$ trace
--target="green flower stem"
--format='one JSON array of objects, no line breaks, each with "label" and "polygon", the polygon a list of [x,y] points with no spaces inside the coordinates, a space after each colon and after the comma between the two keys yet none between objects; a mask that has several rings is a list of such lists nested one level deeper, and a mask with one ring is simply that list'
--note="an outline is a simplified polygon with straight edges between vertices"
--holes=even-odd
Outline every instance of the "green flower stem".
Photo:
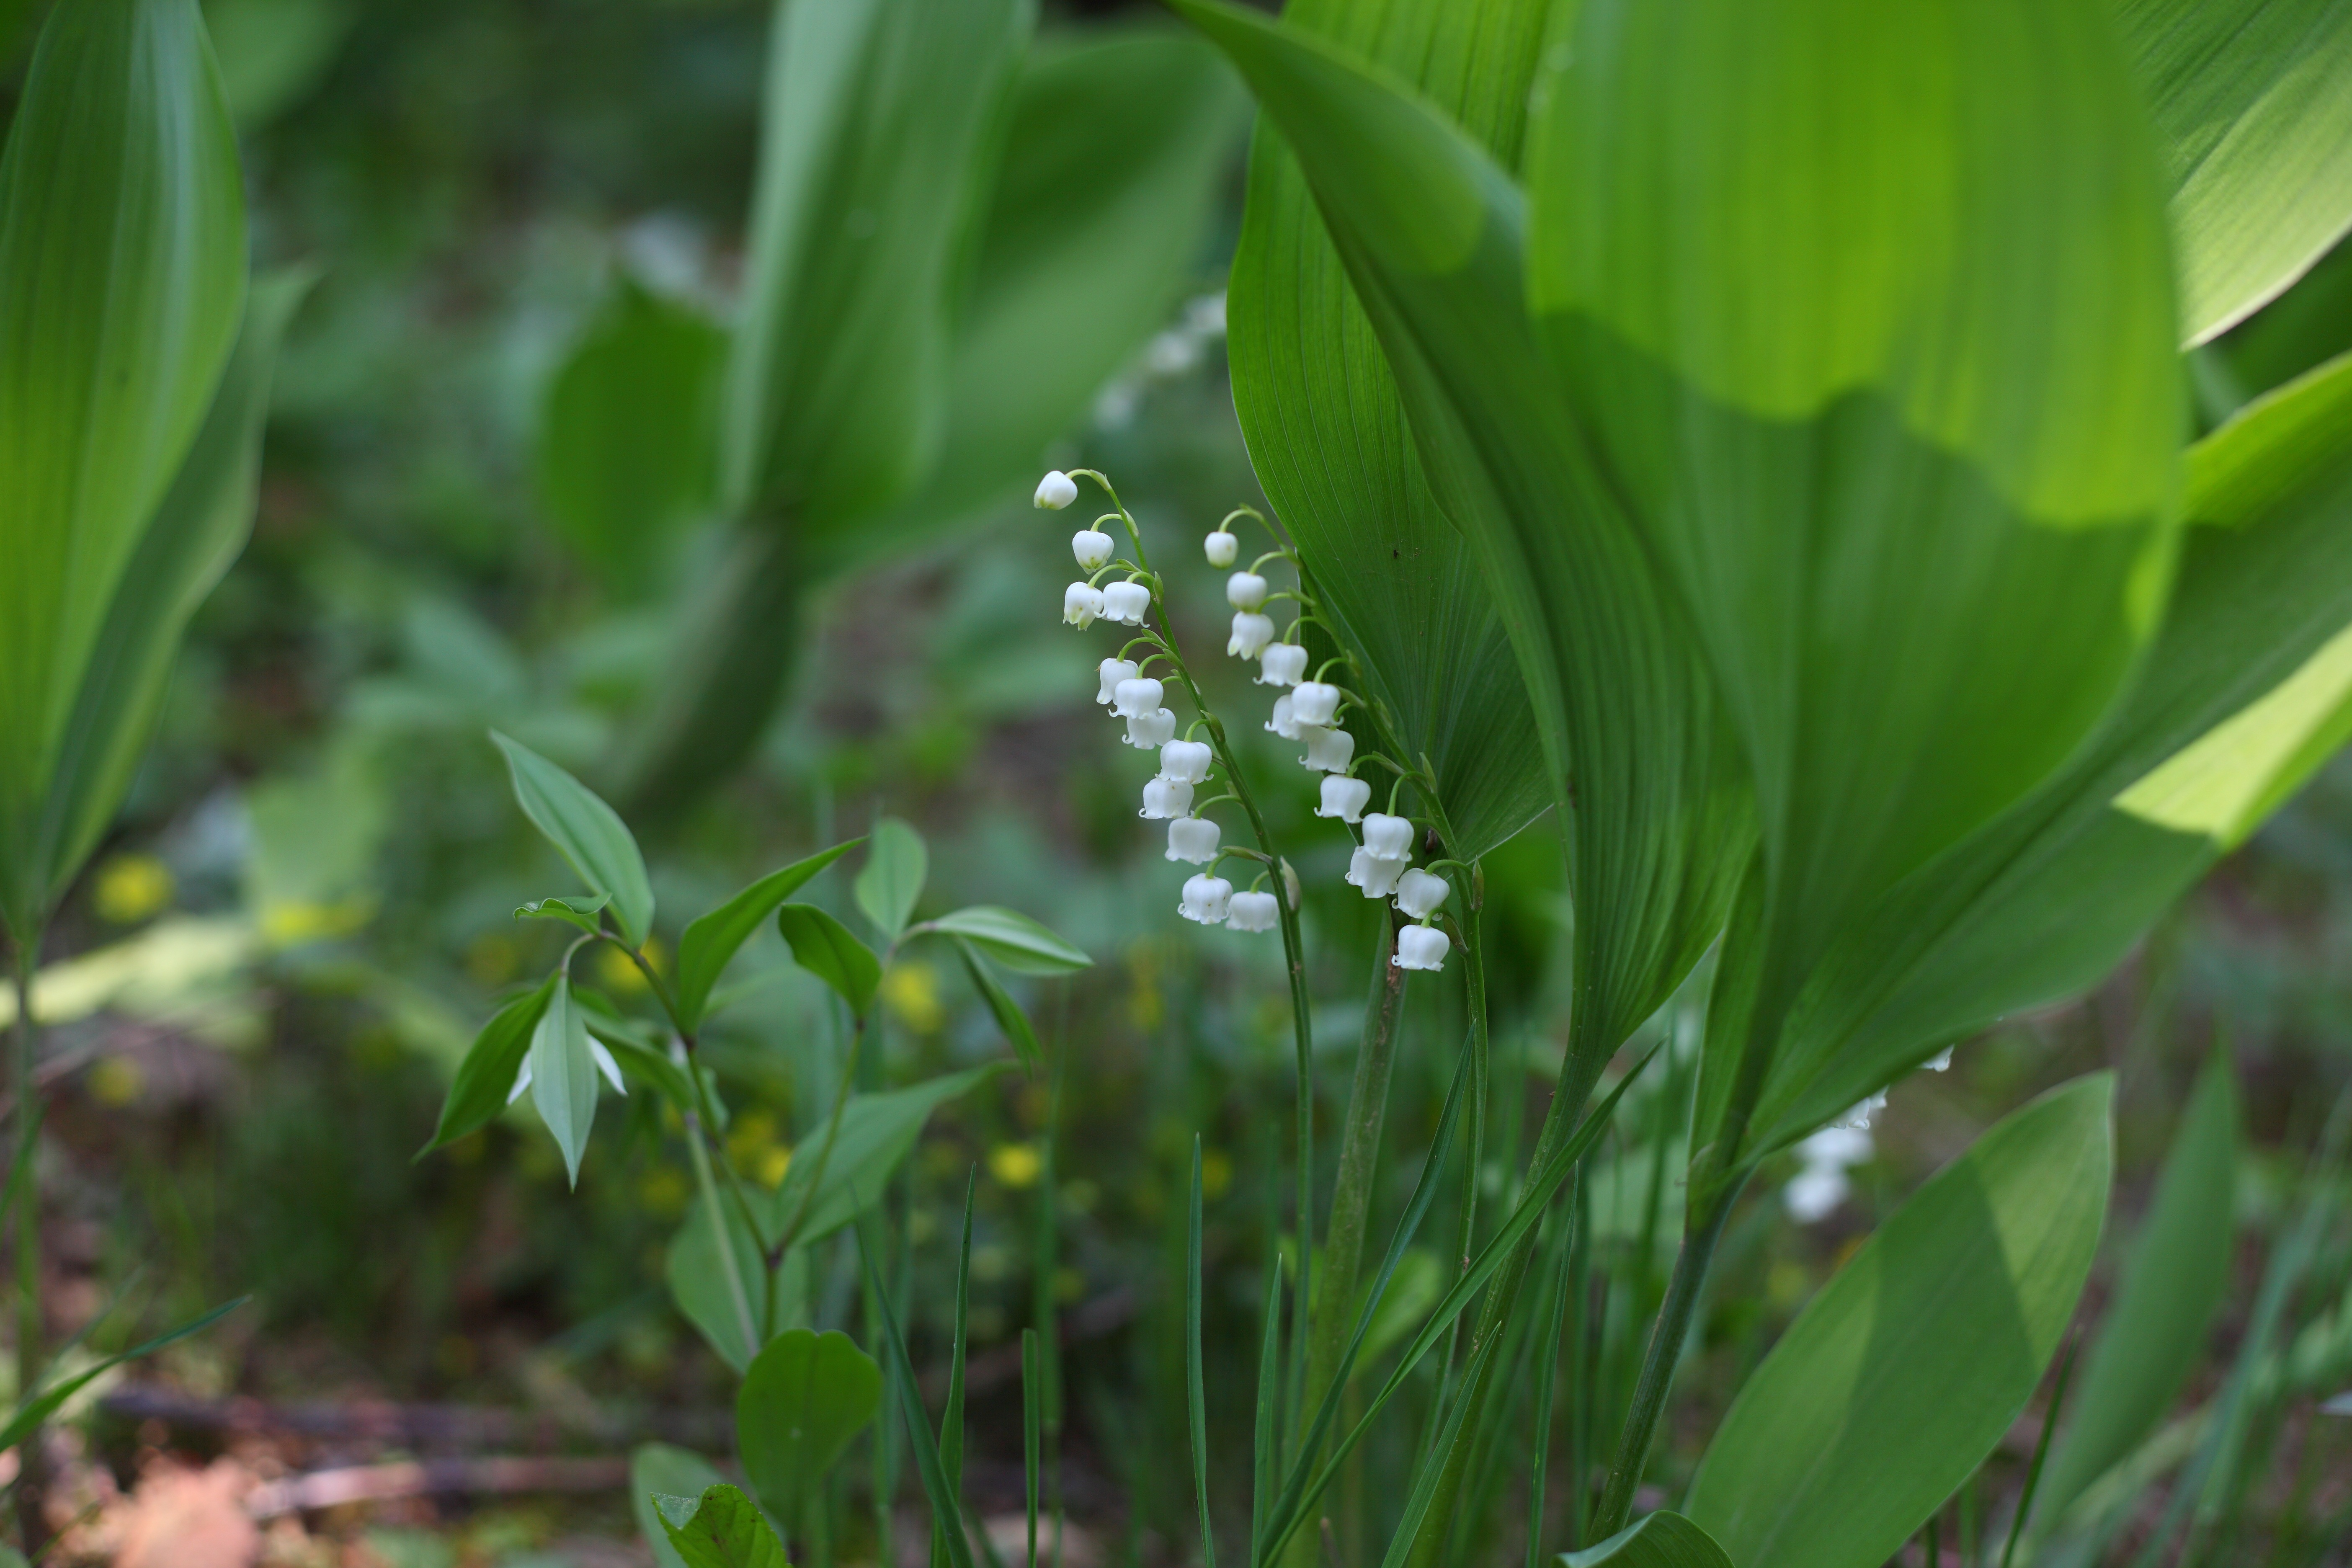
[{"label": "green flower stem", "polygon": [[[37,1147],[25,1160],[25,1176],[16,1205],[17,1323],[16,1363],[18,1399],[30,1399],[44,1365],[44,1327],[40,1290],[41,1263]],[[38,925],[17,935],[13,975],[17,1002],[15,1062],[16,1113],[19,1137],[37,1140],[39,1124],[37,1073],[40,1032],[33,1004],[33,984],[43,931]],[[22,1466],[16,1500],[22,1545],[28,1556],[39,1552],[49,1538],[45,1510],[47,1469],[42,1430],[37,1427],[26,1435],[18,1449]]]},{"label": "green flower stem", "polygon": [[746,1289],[728,1232],[726,1215],[698,1123],[699,1116],[690,1113],[688,1118],[688,1151],[698,1184],[708,1207],[725,1279],[745,1342],[747,1357],[757,1356],[761,1345]]}]

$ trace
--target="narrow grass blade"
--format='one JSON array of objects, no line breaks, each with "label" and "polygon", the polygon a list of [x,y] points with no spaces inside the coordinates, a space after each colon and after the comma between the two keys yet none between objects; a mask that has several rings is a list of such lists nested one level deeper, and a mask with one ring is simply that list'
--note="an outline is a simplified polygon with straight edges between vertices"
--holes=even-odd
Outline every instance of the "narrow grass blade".
[{"label": "narrow grass blade", "polygon": [[1574,1210],[1570,1209],[1552,1277],[1549,1298],[1542,1311],[1543,1335],[1538,1351],[1534,1389],[1534,1425],[1531,1457],[1528,1468],[1528,1568],[1542,1568],[1542,1541],[1549,1462],[1559,1346],[1566,1316],[1571,1261],[1575,1255]]},{"label": "narrow grass blade", "polygon": [[[956,1285],[950,1378],[940,1437],[943,1468],[951,1490],[961,1495],[965,1433],[964,1415],[970,1271],[976,1171],[974,1166],[968,1177]],[[935,1519],[932,1554],[934,1568],[943,1568],[947,1548],[940,1538],[943,1526]]]},{"label": "narrow grass blade", "polygon": [[950,1485],[938,1444],[933,1438],[915,1373],[891,1302],[890,1295],[877,1273],[863,1224],[857,1227],[858,1255],[869,1294],[879,1319],[892,1382],[901,1400],[905,1424],[935,1523],[950,1525],[942,1530],[950,1568],[974,1568],[970,1543],[961,1526],[961,1516],[957,1495]]},{"label": "narrow grass blade", "polygon": [[1192,1171],[1186,1300],[1187,1327],[1187,1384],[1191,1442],[1205,1568],[1216,1568],[1208,1492],[1202,1321],[1202,1228],[1201,1140],[1196,1133]]},{"label": "narrow grass blade", "polygon": [[[1418,1467],[1418,1476],[1380,1568],[1402,1568],[1419,1531],[1445,1467],[1441,1463],[1424,1462]],[[1481,1402],[1457,1395],[1448,1415],[1435,1451],[1440,1455],[1451,1452],[1472,1406]],[[1462,1387],[1466,1390],[1474,1386],[1501,1340],[1495,1335],[1474,1353],[1465,1368]]]},{"label": "narrow grass blade", "polygon": [[[1036,1548],[1042,1448],[1042,1421],[1039,1352],[1039,1336],[1034,1327],[1024,1329],[1021,1342],[1024,1401],[1024,1443],[1026,1531],[1025,1568],[1037,1568]],[[1057,1551],[1059,1531],[1057,1521]]]},{"label": "narrow grass blade", "polygon": [[2033,1452],[2020,1499],[2000,1560],[2000,1568],[2011,1568],[2013,1556],[2029,1519],[2053,1437],[2062,1415],[2069,1377],[2080,1342],[2078,1339],[2071,1342],[2058,1371],[2050,1406]]},{"label": "narrow grass blade", "polygon": [[116,1366],[143,1357],[207,1328],[251,1300],[242,1295],[186,1323],[126,1351],[104,1358],[92,1366],[52,1386],[16,1408],[0,1432],[0,1448],[13,1447],[88,1384]]},{"label": "narrow grass blade", "polygon": [[1267,1271],[1267,1287],[1258,1376],[1256,1384],[1251,1534],[1252,1549],[1251,1568],[1263,1568],[1258,1548],[1273,1500],[1275,1482],[1280,1468],[1276,1417],[1280,1402],[1280,1328],[1281,1273],[1277,1260]]}]

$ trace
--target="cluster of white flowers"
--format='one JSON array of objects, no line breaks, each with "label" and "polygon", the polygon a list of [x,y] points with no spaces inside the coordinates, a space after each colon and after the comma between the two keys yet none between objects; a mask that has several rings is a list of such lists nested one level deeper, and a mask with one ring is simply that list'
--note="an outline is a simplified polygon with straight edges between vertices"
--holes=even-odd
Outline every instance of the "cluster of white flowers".
[{"label": "cluster of white flowers", "polygon": [[[1785,1208],[1801,1224],[1814,1224],[1826,1217],[1845,1201],[1852,1190],[1847,1170],[1873,1159],[1875,1146],[1868,1130],[1874,1115],[1887,1104],[1887,1092],[1882,1089],[1864,1099],[1838,1119],[1796,1145],[1801,1171],[1781,1191]],[[1953,1053],[1948,1047],[1922,1065],[1927,1070],[1942,1073],[1950,1067]]]}]

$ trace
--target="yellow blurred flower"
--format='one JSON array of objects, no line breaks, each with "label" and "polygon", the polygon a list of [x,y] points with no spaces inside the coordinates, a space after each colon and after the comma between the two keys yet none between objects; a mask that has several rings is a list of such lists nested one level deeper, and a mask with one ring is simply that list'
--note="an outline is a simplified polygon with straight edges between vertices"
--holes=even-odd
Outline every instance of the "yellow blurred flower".
[{"label": "yellow blurred flower", "polygon": [[96,873],[92,900],[100,918],[113,924],[128,924],[144,920],[168,908],[175,893],[175,880],[169,868],[152,855],[127,854],[111,857]]},{"label": "yellow blurred flower", "polygon": [[638,1194],[640,1202],[648,1212],[659,1217],[675,1217],[684,1212],[691,1195],[690,1184],[685,1175],[671,1166],[662,1165],[649,1168],[640,1180]]},{"label": "yellow blurred flower", "polygon": [[940,1001],[938,972],[930,965],[918,961],[896,963],[885,975],[881,987],[881,997],[887,1007],[906,1026],[919,1034],[935,1033],[945,1021],[945,1010]]},{"label": "yellow blurred flower", "polygon": [[[643,972],[626,952],[611,943],[599,943],[594,962],[598,983],[607,991],[617,996],[633,996],[648,991],[648,984]],[[657,939],[649,939],[639,951],[647,964],[657,973],[667,973],[665,952]]]},{"label": "yellow blurred flower", "polygon": [[1036,1182],[1043,1170],[1043,1160],[1034,1146],[1026,1142],[1001,1144],[989,1152],[988,1161],[991,1174],[997,1183],[1008,1188],[1025,1189]]},{"label": "yellow blurred flower", "polygon": [[515,942],[502,932],[492,931],[480,934],[467,945],[462,960],[468,974],[477,984],[487,989],[503,984],[515,974],[520,957]]},{"label": "yellow blurred flower", "polygon": [[766,1110],[755,1108],[738,1114],[730,1124],[727,1139],[728,1154],[737,1168],[772,1189],[781,1184],[789,1167],[793,1151],[782,1141],[774,1117]]},{"label": "yellow blurred flower", "polygon": [[88,1077],[88,1089],[93,1100],[109,1108],[121,1109],[137,1100],[145,1088],[145,1073],[136,1063],[121,1058],[109,1058],[95,1064]]},{"label": "yellow blurred flower", "polygon": [[1207,1148],[1202,1152],[1201,1175],[1203,1198],[1213,1199],[1221,1195],[1230,1184],[1233,1173],[1231,1157],[1222,1149]]}]

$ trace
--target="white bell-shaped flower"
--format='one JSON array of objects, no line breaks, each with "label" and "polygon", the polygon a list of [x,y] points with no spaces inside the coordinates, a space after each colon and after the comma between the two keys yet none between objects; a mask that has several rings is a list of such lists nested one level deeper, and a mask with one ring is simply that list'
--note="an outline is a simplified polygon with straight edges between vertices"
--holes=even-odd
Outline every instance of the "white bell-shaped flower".
[{"label": "white bell-shaped flower", "polygon": [[1315,812],[1318,816],[1336,818],[1350,824],[1359,823],[1371,795],[1371,784],[1361,779],[1335,774],[1324,778],[1320,784],[1320,804]]},{"label": "white bell-shaped flower", "polygon": [[1198,817],[1185,817],[1171,821],[1166,858],[1171,861],[1182,861],[1196,864],[1208,864],[1215,858],[1220,847],[1221,830],[1215,820]]},{"label": "white bell-shaped flower", "polygon": [[1103,591],[1105,620],[1132,626],[1140,626],[1152,603],[1148,585],[1139,582],[1122,581],[1108,584]]},{"label": "white bell-shaped flower", "polygon": [[1207,535],[1204,541],[1204,556],[1211,566],[1221,568],[1231,566],[1238,556],[1238,539],[1234,533],[1221,527]]},{"label": "white bell-shaped flower", "polygon": [[1129,718],[1160,709],[1164,695],[1163,682],[1154,678],[1137,676],[1119,681],[1113,689],[1113,708],[1116,716]]},{"label": "white bell-shaped flower", "polygon": [[1266,731],[1285,739],[1298,740],[1303,738],[1304,732],[1296,722],[1293,711],[1293,699],[1286,694],[1276,700],[1268,721],[1263,726]]},{"label": "white bell-shaped flower", "polygon": [[1063,618],[1066,624],[1081,627],[1088,626],[1101,615],[1104,605],[1103,595],[1097,589],[1085,582],[1073,582],[1066,590],[1063,610]]},{"label": "white bell-shaped flower", "polygon": [[1260,655],[1261,671],[1256,683],[1279,687],[1296,687],[1304,677],[1308,654],[1302,645],[1276,642],[1266,647]]},{"label": "white bell-shaped flower", "polygon": [[1402,863],[1411,860],[1414,828],[1409,818],[1374,812],[1363,817],[1363,848],[1375,858]]},{"label": "white bell-shaped flower", "polygon": [[1243,611],[1234,615],[1227,652],[1230,656],[1255,660],[1272,641],[1276,631],[1272,618],[1260,613]]},{"label": "white bell-shaped flower", "polygon": [[1270,892],[1251,890],[1234,893],[1230,900],[1226,922],[1230,929],[1249,932],[1260,932],[1275,929],[1279,922],[1279,910],[1275,895]]},{"label": "white bell-shaped flower", "polygon": [[1263,576],[1249,571],[1235,572],[1229,577],[1226,587],[1228,602],[1235,610],[1255,611],[1260,609],[1266,600],[1268,584]]},{"label": "white bell-shaped flower", "polygon": [[1187,740],[1169,742],[1160,748],[1159,777],[1192,786],[1205,781],[1213,760],[1213,750],[1207,743]]},{"label": "white bell-shaped flower", "polygon": [[1181,818],[1191,812],[1194,785],[1187,782],[1155,777],[1146,782],[1143,787],[1140,815],[1145,819],[1158,820]]},{"label": "white bell-shaped flower", "polygon": [[1298,723],[1309,725],[1329,725],[1334,720],[1342,693],[1337,686],[1317,681],[1305,681],[1292,690],[1293,714]]},{"label": "white bell-shaped flower", "polygon": [[1450,941],[1444,931],[1434,927],[1415,925],[1403,928],[1397,934],[1397,951],[1391,961],[1399,969],[1433,972],[1440,971],[1450,950]]},{"label": "white bell-shaped flower", "polygon": [[1111,706],[1116,702],[1116,690],[1119,683],[1137,678],[1139,668],[1135,661],[1113,658],[1101,660],[1097,668],[1100,686],[1097,700],[1099,705]]},{"label": "white bell-shaped flower", "polygon": [[1113,556],[1114,543],[1109,534],[1093,529],[1078,531],[1072,538],[1072,548],[1077,565],[1089,573],[1098,570],[1109,563]]},{"label": "white bell-shaped flower", "polygon": [[1223,878],[1207,874],[1197,874],[1184,882],[1179,911],[1185,919],[1207,925],[1220,924],[1225,921],[1234,894],[1232,884]]},{"label": "white bell-shaped flower", "polygon": [[1128,720],[1127,743],[1141,750],[1156,750],[1165,745],[1174,735],[1176,720],[1171,710],[1163,707],[1131,716]]},{"label": "white bell-shaped flower", "polygon": [[1397,908],[1411,919],[1425,920],[1445,902],[1451,888],[1444,878],[1417,868],[1404,871],[1396,889],[1395,900]]},{"label": "white bell-shaped flower", "polygon": [[1360,847],[1353,852],[1345,880],[1349,884],[1358,887],[1367,899],[1384,900],[1391,896],[1402,873],[1406,868],[1404,861],[1379,858]]},{"label": "white bell-shaped flower", "polygon": [[1036,508],[1057,510],[1068,507],[1077,497],[1077,487],[1066,474],[1055,469],[1045,474],[1038,485],[1034,493],[1034,503]]},{"label": "white bell-shaped flower", "polygon": [[1309,770],[1329,773],[1344,773],[1351,763],[1354,746],[1353,737],[1347,731],[1327,728],[1314,728],[1306,730],[1307,754],[1299,760],[1302,765]]}]

